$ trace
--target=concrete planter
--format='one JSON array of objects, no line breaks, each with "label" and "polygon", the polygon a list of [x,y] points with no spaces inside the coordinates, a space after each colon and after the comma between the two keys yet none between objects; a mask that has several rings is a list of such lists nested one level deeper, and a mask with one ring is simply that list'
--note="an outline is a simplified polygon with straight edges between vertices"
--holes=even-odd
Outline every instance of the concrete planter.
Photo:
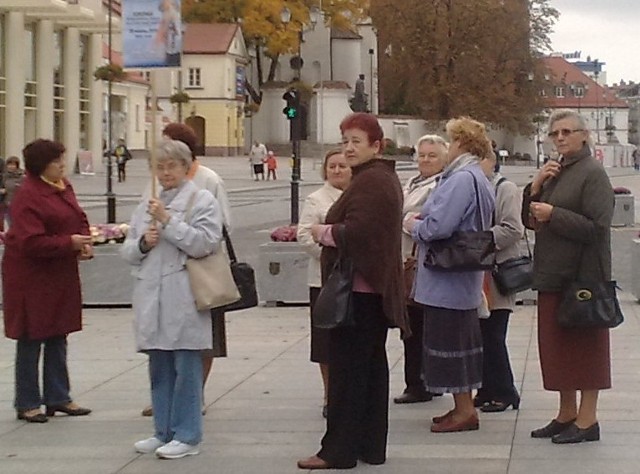
[{"label": "concrete planter", "polygon": [[633,294],[637,301],[640,301],[640,239],[633,239],[632,242],[631,269],[632,294]]},{"label": "concrete planter", "polygon": [[634,194],[615,194],[615,203],[614,212],[611,226],[633,226],[635,223]]},{"label": "concrete planter", "polygon": [[305,304],[309,302],[309,293],[307,279],[307,271],[309,256],[303,249],[302,243],[294,242],[270,242],[259,246],[260,254],[257,283],[260,300],[265,302],[267,306],[274,306],[279,303],[292,304]]}]

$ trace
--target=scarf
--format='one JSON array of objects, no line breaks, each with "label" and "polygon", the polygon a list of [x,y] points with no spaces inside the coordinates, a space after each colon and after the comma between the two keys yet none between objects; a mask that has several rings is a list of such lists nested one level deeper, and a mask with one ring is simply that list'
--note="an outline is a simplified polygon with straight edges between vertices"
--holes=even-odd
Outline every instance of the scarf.
[{"label": "scarf", "polygon": [[469,165],[480,162],[480,158],[472,154],[467,152],[460,155],[451,162],[444,170],[442,174],[442,178],[446,178],[450,176],[457,171]]}]

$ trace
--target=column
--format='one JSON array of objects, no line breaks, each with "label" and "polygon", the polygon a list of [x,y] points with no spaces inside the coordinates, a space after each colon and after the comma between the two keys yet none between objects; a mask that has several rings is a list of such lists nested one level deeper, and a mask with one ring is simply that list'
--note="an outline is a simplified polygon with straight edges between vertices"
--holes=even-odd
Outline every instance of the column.
[{"label": "column", "polygon": [[20,157],[25,144],[24,142],[25,116],[24,112],[25,98],[24,94],[25,88],[25,71],[24,56],[20,53],[28,47],[25,42],[24,17],[22,12],[11,11],[6,14],[5,42],[6,46],[5,62],[6,66],[6,125],[5,134],[6,144],[5,148],[7,156],[15,155]]},{"label": "column", "polygon": [[80,130],[80,120],[79,116],[80,104],[80,36],[77,28],[68,28],[64,30],[63,49],[63,69],[64,95],[65,98],[63,120],[63,142],[66,148],[67,165],[69,170],[73,170],[79,146]]},{"label": "column", "polygon": [[89,38],[88,47],[88,72],[91,76],[89,83],[89,127],[88,131],[89,135],[88,139],[89,147],[93,157],[94,169],[102,169],[102,151],[103,129],[103,118],[104,114],[103,99],[104,88],[103,81],[96,81],[93,77],[93,71],[102,64],[102,36],[99,34],[91,34]]},{"label": "column", "polygon": [[36,101],[37,106],[36,117],[36,137],[41,138],[53,139],[54,119],[53,103],[54,97],[54,57],[55,53],[54,48],[54,33],[53,22],[50,20],[40,20],[37,25],[36,32],[36,77],[37,83],[36,92],[37,96]]}]

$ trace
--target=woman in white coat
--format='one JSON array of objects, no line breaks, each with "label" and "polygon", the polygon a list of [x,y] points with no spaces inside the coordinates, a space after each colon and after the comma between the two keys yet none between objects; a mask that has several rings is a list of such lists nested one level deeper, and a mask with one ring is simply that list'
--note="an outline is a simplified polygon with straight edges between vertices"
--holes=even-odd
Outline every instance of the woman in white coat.
[{"label": "woman in white coat", "polygon": [[[309,195],[306,199],[300,216],[296,239],[303,244],[310,257],[308,268],[308,278],[311,312],[320,292],[321,284],[321,278],[320,259],[322,248],[318,243],[314,242],[311,232],[311,227],[316,224],[324,224],[327,212],[340,196],[351,180],[351,170],[341,149],[331,149],[325,156],[321,173],[324,183],[322,187]],[[329,368],[328,364],[329,358],[328,350],[329,340],[329,330],[316,328],[311,320],[311,343],[310,360],[319,364],[323,381],[324,393],[324,402],[322,414],[326,419],[327,409]]]},{"label": "woman in white coat", "polygon": [[[474,399],[474,405],[484,412],[503,412],[511,405],[514,409],[519,409],[520,397],[515,386],[506,341],[508,322],[515,305],[515,295],[501,295],[491,275],[488,271],[484,280],[484,291],[490,316],[480,319],[483,344],[483,367],[482,386]],[[521,220],[521,194],[516,184],[507,180],[500,174],[495,155],[491,154],[479,162],[483,170],[496,189],[494,224],[491,228],[496,246],[496,262],[500,263],[512,258],[520,256],[519,244],[525,230]]]},{"label": "woman in white coat", "polygon": [[[425,135],[419,139],[416,146],[418,167],[419,174],[409,179],[404,186],[402,250],[404,261],[413,256],[415,247],[410,231],[411,223],[419,214],[428,197],[436,186],[446,163],[448,144],[442,137],[435,135]],[[422,379],[423,345],[423,308],[416,303],[407,306],[412,335],[403,340],[404,348],[404,364],[405,388],[402,394],[394,399],[394,403],[401,404],[416,403],[430,401],[434,395],[425,390]]]},{"label": "woman in white coat", "polygon": [[191,162],[191,152],[185,144],[179,141],[167,140],[158,145],[155,173],[162,188],[159,197],[140,204],[134,212],[127,238],[120,253],[132,266],[135,279],[133,296],[134,324],[137,349],[148,354],[155,432],[153,437],[135,443],[135,450],[142,453],[156,453],[157,457],[173,459],[196,454],[202,438],[202,369],[201,350],[211,348],[211,318],[208,310],[197,311],[191,290],[185,264],[188,257],[200,258],[217,251],[222,237],[222,216],[216,200],[208,190],[201,190],[186,178]]}]

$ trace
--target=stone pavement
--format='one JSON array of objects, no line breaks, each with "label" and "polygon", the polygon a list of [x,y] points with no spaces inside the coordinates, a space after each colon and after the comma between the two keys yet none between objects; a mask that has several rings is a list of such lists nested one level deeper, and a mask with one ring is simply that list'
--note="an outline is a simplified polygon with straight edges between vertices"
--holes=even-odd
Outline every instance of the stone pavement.
[{"label": "stone pavement", "polygon": [[[0,472],[4,474],[32,473],[91,474],[111,473],[132,474],[187,472],[192,473],[238,473],[283,474],[300,472],[294,462],[317,451],[324,427],[319,369],[308,361],[309,332],[308,307],[259,308],[228,314],[229,357],[217,361],[205,394],[208,412],[204,419],[204,437],[200,455],[176,461],[163,461],[133,452],[132,443],[152,434],[152,419],[140,417],[140,411],[149,401],[146,357],[134,352],[130,310],[85,310],[85,330],[69,337],[69,362],[74,400],[95,410],[89,417],[73,418],[58,416],[43,425],[18,422],[12,409],[14,342],[4,339],[0,341]],[[388,461],[382,466],[359,465],[353,472],[390,473],[577,473],[637,473],[640,460],[640,411],[637,394],[640,389],[640,333],[638,305],[627,292],[620,294],[627,322],[612,332],[613,389],[602,393],[599,416],[602,428],[602,442],[570,446],[553,445],[550,441],[529,438],[529,431],[544,424],[554,416],[555,394],[542,391],[535,335],[535,306],[519,306],[512,317],[508,339],[514,371],[522,397],[521,410],[495,414],[482,414],[480,431],[454,434],[430,434],[429,419],[448,410],[452,402],[448,395],[425,404],[391,407]],[[388,349],[391,371],[391,396],[399,394],[403,388],[402,347],[396,331],[389,332]]]}]

